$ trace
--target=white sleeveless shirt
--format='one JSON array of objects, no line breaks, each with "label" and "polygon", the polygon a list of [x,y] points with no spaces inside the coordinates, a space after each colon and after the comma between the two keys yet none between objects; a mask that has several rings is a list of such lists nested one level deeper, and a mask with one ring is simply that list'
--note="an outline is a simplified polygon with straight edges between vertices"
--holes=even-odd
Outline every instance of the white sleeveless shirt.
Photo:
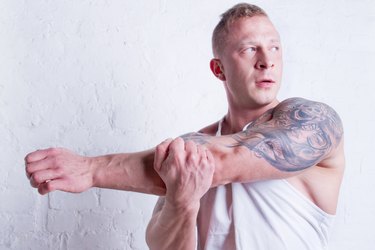
[{"label": "white sleeveless shirt", "polygon": [[[271,180],[246,183],[233,183],[211,189],[201,198],[201,205],[197,220],[198,236],[198,250],[297,250],[318,250],[327,249],[329,229],[335,217],[325,212],[309,200],[286,180],[280,180]],[[218,128],[217,135],[221,135],[221,121]]]}]

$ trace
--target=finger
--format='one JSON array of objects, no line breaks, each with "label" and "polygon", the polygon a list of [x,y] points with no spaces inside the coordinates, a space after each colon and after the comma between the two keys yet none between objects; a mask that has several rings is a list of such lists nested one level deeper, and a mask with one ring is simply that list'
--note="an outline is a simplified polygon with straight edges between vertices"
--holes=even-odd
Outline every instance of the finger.
[{"label": "finger", "polygon": [[50,170],[45,170],[36,172],[31,176],[30,181],[31,186],[36,187],[37,187],[41,184],[47,181],[49,181],[53,179],[56,179],[61,177],[58,170],[53,169],[48,169]]},{"label": "finger", "polygon": [[193,167],[199,163],[199,158],[200,156],[198,152],[198,145],[197,145],[192,141],[187,141],[186,143],[185,141],[185,144],[186,160],[188,168],[189,166]]},{"label": "finger", "polygon": [[186,157],[185,150],[185,143],[183,139],[179,137],[175,139],[174,139],[169,146],[169,152],[168,158],[169,158],[177,163],[181,165],[185,160],[185,155]]},{"label": "finger", "polygon": [[66,191],[64,188],[64,187],[69,186],[66,180],[60,179],[56,179],[54,180],[48,181],[43,183],[38,186],[38,192],[42,195],[44,195],[53,191],[57,190]]},{"label": "finger", "polygon": [[185,142],[185,151],[188,153],[195,153],[199,152],[197,150],[197,144],[194,142],[190,140],[190,141]]},{"label": "finger", "polygon": [[44,158],[44,159],[26,164],[26,173],[29,179],[31,178],[31,177],[35,172],[42,171],[47,169],[54,168],[55,166],[54,160],[51,158]]},{"label": "finger", "polygon": [[52,155],[55,150],[56,152],[56,149],[54,148],[49,148],[47,149],[43,149],[32,152],[25,156],[25,163],[29,163],[42,160],[43,159],[44,159],[50,155]]},{"label": "finger", "polygon": [[197,145],[197,152],[198,164],[200,165],[205,162],[207,161],[206,158],[205,147],[201,145]]},{"label": "finger", "polygon": [[180,152],[185,150],[185,144],[184,140],[180,137],[178,137],[172,141],[169,148],[170,150]]},{"label": "finger", "polygon": [[168,155],[168,150],[170,145],[172,141],[172,139],[167,139],[156,147],[155,150],[154,164],[154,168],[156,171],[160,171],[162,163],[167,157]]}]

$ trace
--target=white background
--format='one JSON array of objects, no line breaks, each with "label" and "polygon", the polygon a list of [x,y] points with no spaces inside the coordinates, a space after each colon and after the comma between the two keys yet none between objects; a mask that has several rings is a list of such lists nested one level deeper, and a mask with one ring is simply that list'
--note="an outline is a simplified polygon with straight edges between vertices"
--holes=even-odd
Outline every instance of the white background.
[{"label": "white background", "polygon": [[[228,0],[160,1],[105,1],[60,1],[2,0],[0,6],[0,249],[147,249],[144,239],[144,234],[156,197],[126,192],[96,189],[77,195],[56,192],[46,196],[40,196],[29,185],[24,173],[23,157],[30,151],[53,146],[67,147],[81,154],[92,155],[143,150],[153,146],[168,137],[175,137],[186,132],[194,131],[221,118],[226,113],[226,101],[222,83],[214,78],[209,69],[211,34],[220,14],[237,2]],[[373,249],[375,242],[374,226],[375,222],[375,169],[373,165],[375,112],[374,76],[375,60],[375,4],[371,0],[299,1],[294,0],[276,1],[253,1],[265,9],[281,33],[283,43],[285,68],[280,100],[288,97],[299,96],[327,103],[339,111],[345,126],[347,168],[340,198],[337,220],[332,233],[331,249],[341,250],[362,249]]]}]

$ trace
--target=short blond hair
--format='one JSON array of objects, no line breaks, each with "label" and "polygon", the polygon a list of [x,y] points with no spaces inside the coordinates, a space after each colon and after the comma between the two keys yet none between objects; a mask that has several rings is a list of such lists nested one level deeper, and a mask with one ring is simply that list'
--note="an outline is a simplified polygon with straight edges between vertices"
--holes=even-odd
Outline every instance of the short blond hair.
[{"label": "short blond hair", "polygon": [[212,37],[212,47],[214,56],[217,57],[223,49],[225,47],[226,39],[229,30],[229,26],[238,19],[246,17],[251,17],[260,15],[269,17],[268,16],[265,11],[258,6],[246,3],[239,3],[234,6],[225,12],[221,15],[221,19],[214,29]]}]

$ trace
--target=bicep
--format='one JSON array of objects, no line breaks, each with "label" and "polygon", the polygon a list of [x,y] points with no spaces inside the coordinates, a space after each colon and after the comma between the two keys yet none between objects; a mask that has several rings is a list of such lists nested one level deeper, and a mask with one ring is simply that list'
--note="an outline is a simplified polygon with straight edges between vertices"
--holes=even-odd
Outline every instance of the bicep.
[{"label": "bicep", "polygon": [[262,158],[278,170],[288,172],[299,171],[315,165],[321,161],[334,149],[339,145],[343,133],[341,121],[336,112],[331,108],[325,104],[309,101],[299,98],[293,98],[282,103],[272,111],[272,119],[264,123],[258,124],[256,123],[245,131],[232,136],[235,141],[234,146],[242,146],[255,153],[258,157]]}]

